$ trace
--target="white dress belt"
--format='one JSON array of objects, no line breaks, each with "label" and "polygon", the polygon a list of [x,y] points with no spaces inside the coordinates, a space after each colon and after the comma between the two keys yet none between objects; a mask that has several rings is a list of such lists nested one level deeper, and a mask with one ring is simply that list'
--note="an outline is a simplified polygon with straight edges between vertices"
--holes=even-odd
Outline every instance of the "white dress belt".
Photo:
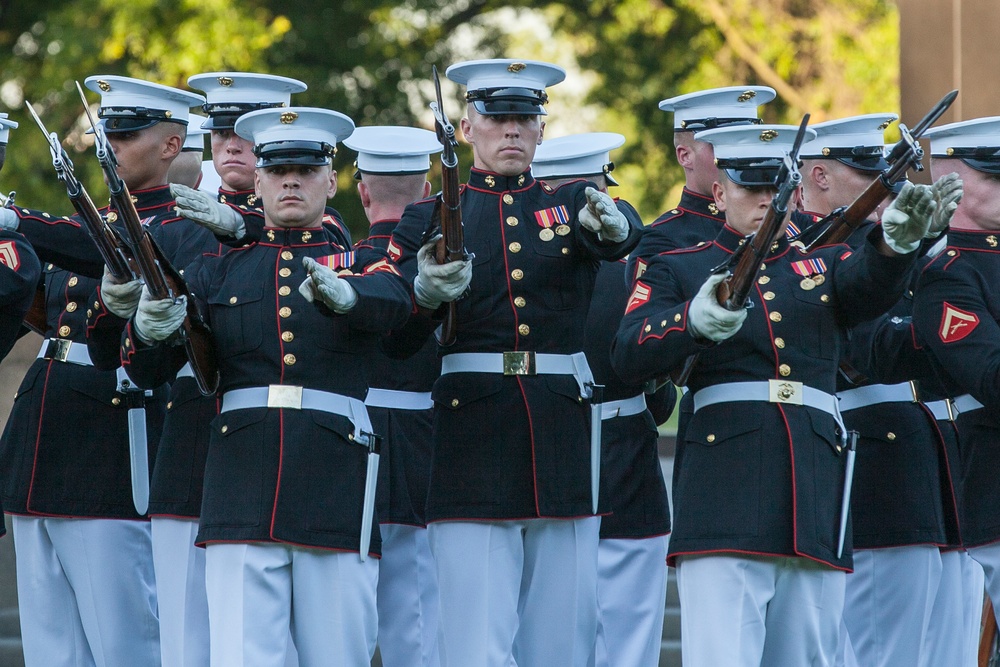
[{"label": "white dress belt", "polygon": [[641,413],[646,410],[646,403],[645,394],[640,394],[630,398],[611,401],[601,402],[602,420],[612,419],[618,417],[623,417],[630,416]]},{"label": "white dress belt", "polygon": [[973,411],[984,407],[985,406],[969,394],[964,394],[953,399],[953,404],[960,414]]},{"label": "white dress belt", "polygon": [[924,403],[924,405],[931,413],[935,420],[942,421],[954,421],[954,417],[957,416],[956,411],[952,409],[955,405],[948,399],[944,399]]},{"label": "white dress belt", "polygon": [[86,344],[73,342],[69,340],[48,338],[43,340],[36,358],[53,360],[87,366],[92,366],[93,364]]},{"label": "white dress belt", "polygon": [[563,354],[538,353],[531,351],[516,351],[514,352],[482,353],[457,353],[445,355],[442,359],[441,374],[468,372],[531,376],[549,374],[574,376],[580,388],[581,396],[588,398],[592,395],[590,386],[594,381],[585,353]]},{"label": "white dress belt", "polygon": [[409,410],[426,410],[433,407],[433,401],[430,392],[417,392],[376,388],[372,387],[368,391],[364,403],[368,407],[378,407],[390,409]]},{"label": "white dress belt", "polygon": [[808,386],[800,382],[773,379],[765,381],[752,381],[717,384],[698,390],[693,397],[695,414],[699,409],[718,403],[751,401],[766,402],[789,405],[803,405],[823,411],[832,416],[840,428],[841,442],[845,442],[847,431],[841,416],[836,396]]},{"label": "white dress belt", "polygon": [[190,363],[186,363],[176,374],[176,378],[188,377],[192,378],[196,377],[194,375],[193,369]]},{"label": "white dress belt", "polygon": [[841,413],[860,408],[878,404],[896,402],[917,402],[917,397],[914,391],[914,387],[909,381],[892,385],[874,384],[845,390],[837,393]]},{"label": "white dress belt", "polygon": [[359,399],[321,390],[314,390],[292,385],[270,385],[265,387],[257,387],[237,389],[226,392],[222,399],[221,413],[242,409],[259,408],[302,409],[316,410],[343,416],[350,420],[354,428],[354,438],[358,443],[367,444],[372,431],[371,425],[365,404]]}]

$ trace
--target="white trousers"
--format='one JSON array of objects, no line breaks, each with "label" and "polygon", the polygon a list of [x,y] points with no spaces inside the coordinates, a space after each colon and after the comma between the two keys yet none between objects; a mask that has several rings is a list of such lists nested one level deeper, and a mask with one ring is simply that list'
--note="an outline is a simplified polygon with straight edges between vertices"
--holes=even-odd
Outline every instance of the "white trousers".
[{"label": "white trousers", "polygon": [[350,667],[368,665],[374,652],[377,632],[376,590],[378,582],[378,560],[373,558],[362,563],[357,553],[320,550],[267,543],[209,544],[206,549],[206,582],[208,597],[212,667],[281,667],[285,665],[290,629],[301,667],[316,667],[330,665]]},{"label": "white trousers", "polygon": [[160,665],[159,631],[149,523],[141,521],[98,519],[73,519],[12,516],[22,643],[26,667],[119,667],[123,665]]},{"label": "white trousers", "polygon": [[667,537],[661,536],[645,539],[600,539],[598,551],[598,631],[593,664],[597,667],[657,667],[660,655],[667,583]]},{"label": "white trousers", "polygon": [[439,647],[442,667],[586,667],[593,647],[597,623],[596,580],[600,517],[574,519],[537,519],[495,522],[435,522],[428,526],[428,534],[437,569],[440,597]]},{"label": "white trousers", "polygon": [[153,560],[158,596],[162,667],[209,667],[209,625],[207,595],[205,587],[205,550],[194,545],[198,529],[198,519],[151,517]]},{"label": "white trousers", "polygon": [[[954,550],[941,552],[942,573],[939,587],[932,606],[930,619],[925,637],[922,666],[933,667],[941,665],[953,665],[957,667],[975,667],[977,660],[975,652],[969,651],[966,638],[968,634],[965,630],[966,594],[963,583],[964,561],[972,561],[965,551]],[[975,642],[978,646],[979,619],[975,623]],[[969,595],[973,599],[982,599],[982,585],[980,581],[979,595]]]},{"label": "white trousers", "polygon": [[940,552],[936,546],[908,546],[894,548],[855,550],[854,555],[854,572],[847,575],[845,603],[843,616],[847,634],[841,637],[841,643],[850,644],[859,667],[892,667],[904,665],[918,666],[928,664],[923,654],[934,602],[941,580],[942,568]]},{"label": "white trousers", "polygon": [[440,661],[437,645],[438,619],[438,597],[437,576],[428,541],[426,528],[399,524],[381,524],[382,546],[377,594],[378,620],[378,646],[384,667],[438,667]]},{"label": "white trousers", "polygon": [[712,556],[680,556],[676,569],[681,608],[682,652],[685,667],[824,667],[832,665],[837,648],[845,591],[845,573],[804,558]]}]

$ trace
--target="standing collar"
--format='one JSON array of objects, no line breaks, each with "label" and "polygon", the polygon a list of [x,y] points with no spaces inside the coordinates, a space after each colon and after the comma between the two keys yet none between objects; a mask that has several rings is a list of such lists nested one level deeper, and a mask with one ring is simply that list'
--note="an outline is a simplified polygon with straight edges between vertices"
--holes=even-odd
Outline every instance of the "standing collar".
[{"label": "standing collar", "polygon": [[254,190],[232,191],[220,188],[218,192],[218,201],[225,204],[230,204],[238,206],[258,207],[258,198]]},{"label": "standing collar", "polygon": [[315,228],[293,228],[265,227],[262,234],[260,245],[281,246],[313,245],[332,241],[331,236],[325,227]]},{"label": "standing collar", "polygon": [[[735,253],[739,248],[745,237],[728,225],[723,225],[722,229],[714,241],[716,245],[731,253]],[[770,262],[784,255],[790,247],[787,237],[787,235],[782,235],[772,246],[772,250],[764,261]]]},{"label": "standing collar", "polygon": [[678,208],[714,219],[721,223],[725,221],[725,214],[718,209],[715,204],[714,198],[696,193],[685,186],[679,203]]},{"label": "standing collar", "polygon": [[1000,232],[984,230],[962,230],[950,229],[946,232],[948,239],[948,246],[952,247],[995,252],[1000,252]]},{"label": "standing collar", "polygon": [[529,170],[514,176],[505,176],[477,169],[471,168],[468,186],[479,190],[501,194],[506,191],[523,190],[531,186],[535,181]]}]

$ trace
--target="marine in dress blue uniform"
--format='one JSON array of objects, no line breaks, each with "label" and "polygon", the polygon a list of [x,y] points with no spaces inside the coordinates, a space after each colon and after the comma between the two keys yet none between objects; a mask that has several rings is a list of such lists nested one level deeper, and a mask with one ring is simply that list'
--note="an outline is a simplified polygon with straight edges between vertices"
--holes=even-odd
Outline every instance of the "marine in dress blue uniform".
[{"label": "marine in dress blue uniform", "polygon": [[[7,508],[17,514],[19,567],[28,588],[20,600],[26,661],[30,664],[63,664],[63,660],[93,661],[97,664],[154,664],[159,662],[159,638],[149,523],[136,512],[130,487],[130,445],[153,461],[162,424],[166,388],[157,389],[144,400],[120,370],[116,351],[104,359],[96,347],[88,345],[88,318],[103,307],[96,289],[100,281],[68,271],[94,272],[86,265],[64,256],[65,266],[47,263],[45,273],[47,329],[41,352],[23,381],[3,442],[5,497],[12,499]],[[131,114],[125,103],[101,117],[106,128],[127,134],[112,140],[120,159],[120,173],[130,188],[140,217],[153,221],[170,214],[170,193],[165,186],[165,174],[183,139],[183,129],[153,128],[152,116],[174,110],[186,113],[186,106],[160,108],[147,97],[133,104],[149,115]],[[69,219],[52,227],[72,229],[78,244],[96,251],[77,220]],[[146,428],[130,433],[129,423],[145,402]],[[47,226],[52,216],[21,217],[20,224],[30,231],[34,222]],[[105,208],[101,213],[112,225],[117,222],[119,211]],[[93,80],[117,86],[116,77],[97,77]],[[149,480],[135,479],[136,488],[143,489]],[[127,79],[141,88],[156,85]]]},{"label": "marine in dress blue uniform", "polygon": [[[860,249],[832,245],[803,257],[782,237],[763,264],[748,309],[733,312],[719,306],[713,291],[723,276],[712,271],[725,264],[763,217],[773,192],[773,177],[798,128],[766,125],[722,128],[699,133],[696,138],[713,143],[720,171],[713,189],[718,207],[726,212],[727,224],[714,242],[657,256],[634,288],[611,352],[614,367],[625,380],[640,382],[680,368],[690,354],[701,353],[687,385],[693,395],[694,413],[676,453],[674,473],[674,518],[669,561],[677,566],[682,618],[682,649],[686,665],[781,665],[830,664],[836,651],[843,601],[845,572],[851,568],[849,523],[843,553],[837,553],[846,467],[835,395],[836,367],[842,351],[843,327],[880,315],[898,299],[915,258],[913,236],[922,237],[929,220],[916,214],[930,208],[930,190],[920,190],[915,214],[898,226],[874,231]],[[802,271],[825,279],[803,284]]]},{"label": "marine in dress blue uniform", "polygon": [[676,157],[685,174],[685,183],[680,200],[676,206],[665,212],[650,225],[636,249],[628,257],[629,286],[639,278],[651,258],[666,251],[693,246],[700,242],[708,242],[717,236],[725,221],[725,217],[715,204],[711,189],[717,173],[712,146],[695,139],[695,133],[702,130],[733,125],[760,124],[759,107],[773,100],[777,94],[772,88],[765,86],[736,86],[692,92],[663,100],[658,104],[660,109],[674,114],[674,143]]},{"label": "marine in dress blue uniform", "polygon": [[[626,285],[624,260],[601,263],[587,319],[585,352],[596,382],[604,387],[602,409],[602,491],[610,497],[612,514],[602,517],[598,558],[598,630],[593,663],[598,667],[621,665],[655,665],[659,660],[667,584],[666,551],[670,523],[667,493],[657,451],[657,425],[667,420],[676,400],[676,389],[669,382],[647,396],[644,385],[624,382],[611,368],[610,347],[630,293]],[[582,179],[594,182],[602,191],[615,184],[610,151],[624,144],[625,137],[616,133],[603,132],[574,135],[548,140],[539,147],[532,163],[532,174],[554,188],[566,180]],[[636,225],[642,224],[633,208],[620,198],[616,202],[626,215],[636,215]]]},{"label": "marine in dress blue uniform", "polygon": [[[855,572],[847,578],[842,643],[860,665],[931,664],[958,664],[958,658],[927,662],[932,627],[939,627],[938,637],[961,637],[961,615],[934,614],[936,598],[960,593],[960,580],[944,581],[940,547],[958,546],[958,519],[951,479],[940,474],[949,470],[948,452],[932,413],[923,406],[917,383],[923,363],[894,368],[894,381],[879,383],[850,366],[848,358],[854,354],[863,355],[874,346],[872,338],[882,319],[853,328],[837,384],[841,412],[848,430],[858,432],[857,457],[851,501]],[[884,159],[884,130],[898,117],[894,114],[882,113],[832,120],[812,126],[818,137],[802,147],[804,208],[822,217],[851,203],[889,166]],[[910,288],[884,318],[909,319],[913,296]],[[846,242],[853,247],[859,247],[878,220],[863,225]]]},{"label": "marine in dress blue uniform", "polygon": [[[958,122],[929,130],[932,175],[956,171],[963,181],[964,193],[947,233],[947,245],[923,269],[914,298],[913,323],[917,344],[929,351],[935,372],[956,409],[961,457],[961,517],[962,537],[969,554],[984,567],[987,591],[996,609],[1000,596],[1000,579],[997,575],[997,565],[1000,561],[1000,532],[995,512],[1000,503],[991,469],[1000,422],[994,416],[1000,394],[993,369],[997,353],[997,300],[994,280],[998,275],[998,234],[1000,222],[994,206],[1000,192],[1000,116]],[[969,590],[965,593],[973,601],[979,601]]]},{"label": "marine in dress blue uniform", "polygon": [[[212,423],[198,541],[206,547],[206,570],[213,665],[284,665],[289,629],[302,663],[367,664],[375,648],[378,529],[364,537],[373,517],[363,501],[373,497],[377,444],[362,401],[367,390],[365,359],[372,351],[382,330],[402,324],[412,305],[405,282],[384,252],[369,246],[346,247],[321,224],[325,202],[336,190],[336,174],[330,167],[334,146],[354,129],[350,118],[329,110],[292,107],[253,111],[237,119],[235,132],[254,142],[258,161],[257,182],[266,221],[261,241],[218,257],[205,256],[187,269],[188,282],[213,331],[220,368],[221,413]],[[122,357],[139,384],[154,385],[173,374],[185,361],[179,349],[165,342],[184,319],[184,304],[150,300],[146,295],[125,333]]]},{"label": "marine in dress blue uniform", "polygon": [[[17,340],[22,330],[22,320],[31,307],[36,295],[36,290],[41,278],[41,266],[35,251],[22,234],[4,229],[0,233],[0,262],[5,268],[1,269],[0,296],[3,306],[3,318],[0,324],[0,359],[5,358]],[[0,113],[0,170],[3,166],[10,130],[18,127],[17,123],[8,119],[6,113]]]},{"label": "marine in dress blue uniform", "polygon": [[[200,511],[205,465],[211,431],[209,425],[219,412],[218,397],[201,395],[190,366],[185,365],[171,383],[167,414],[149,489],[155,575],[161,583],[159,601],[162,665],[208,665],[210,655],[207,598],[204,579],[205,551],[195,546]],[[232,132],[237,117],[249,111],[290,105],[290,93],[305,90],[305,84],[284,77],[226,72],[191,76],[188,84],[207,93],[199,104],[209,118],[189,114],[189,136],[204,144],[204,134],[211,134],[213,158],[224,178],[217,192],[218,201],[252,207],[257,203],[253,187],[256,160],[252,143]],[[204,254],[218,255],[228,249],[211,232],[177,215],[151,231],[168,258],[183,275],[187,267]],[[117,357],[120,334],[114,341]],[[193,132],[190,126],[195,122],[200,126]]]},{"label": "marine in dress blue uniform", "polygon": [[[519,665],[586,665],[596,633],[596,560],[599,527],[591,487],[589,376],[583,353],[585,323],[599,261],[621,259],[636,244],[640,230],[629,224],[610,199],[581,180],[556,188],[537,182],[528,169],[537,144],[542,141],[545,88],[563,79],[562,69],[545,63],[504,59],[455,64],[446,71],[449,78],[467,86],[468,115],[461,123],[463,135],[473,146],[474,164],[461,196],[466,246],[474,259],[436,266],[427,239],[432,229],[433,199],[408,206],[388,248],[413,286],[418,310],[398,336],[404,346],[419,347],[438,323],[429,313],[469,289],[456,303],[457,337],[453,344],[440,350],[443,374],[434,385],[434,440],[426,518],[441,591],[441,664],[507,666],[513,657]],[[599,511],[607,512],[607,497],[602,498]]]},{"label": "marine in dress blue uniform", "polygon": [[[429,546],[424,515],[430,471],[433,404],[430,391],[441,370],[434,342],[429,337],[417,353],[405,360],[392,359],[380,351],[371,357],[370,386],[365,401],[375,432],[382,436],[377,502],[382,544],[378,586],[379,650],[385,667],[436,667],[440,662],[437,646],[438,604],[437,577]],[[386,250],[406,205],[429,195],[432,186],[426,179],[431,157],[443,149],[434,132],[411,127],[373,126],[358,128],[343,144],[358,153],[355,176],[361,201],[371,225],[368,238],[358,243]]]}]

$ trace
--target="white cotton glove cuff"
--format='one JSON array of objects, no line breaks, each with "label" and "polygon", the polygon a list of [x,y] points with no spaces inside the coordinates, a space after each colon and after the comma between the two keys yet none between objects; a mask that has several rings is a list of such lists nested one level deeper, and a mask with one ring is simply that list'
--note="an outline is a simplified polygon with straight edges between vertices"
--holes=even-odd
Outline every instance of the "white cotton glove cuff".
[{"label": "white cotton glove cuff", "polygon": [[142,294],[133,321],[133,332],[147,345],[165,340],[181,327],[186,317],[186,296],[182,295],[175,300],[166,299],[156,300],[151,299],[147,287],[143,285]]},{"label": "white cotton glove cuff", "polygon": [[436,310],[443,303],[455,301],[463,294],[471,282],[472,270],[471,260],[454,261],[438,265],[433,255],[437,240],[432,240],[418,250],[418,273],[413,283],[415,301],[418,305],[429,310]]},{"label": "white cotton glove cuff", "polygon": [[884,241],[894,252],[901,254],[908,254],[915,251],[928,231],[933,213],[936,207],[932,190],[929,186],[907,182],[899,194],[882,215],[882,228]]},{"label": "white cotton glove cuff", "polygon": [[726,278],[728,274],[713,274],[704,283],[697,294],[691,301],[688,312],[688,328],[696,337],[718,342],[728,339],[740,329],[747,315],[746,309],[731,311],[720,305],[716,298],[716,286]]},{"label": "white cotton glove cuff", "polygon": [[16,212],[13,209],[4,207],[5,208],[0,208],[0,228],[11,231],[17,231],[19,226],[20,219]]},{"label": "white cotton glove cuff", "polygon": [[629,222],[618,209],[614,201],[610,196],[589,186],[585,191],[589,204],[579,212],[578,217],[580,224],[595,233],[601,238],[616,243],[623,241],[629,236]]},{"label": "white cotton glove cuff", "polygon": [[126,319],[132,317],[136,312],[140,299],[143,285],[141,281],[137,279],[118,284],[106,269],[100,286],[101,298],[108,311],[117,316]]},{"label": "white cotton glove cuff", "polygon": [[311,303],[317,298],[329,308],[340,315],[348,312],[356,305],[358,297],[355,289],[350,285],[348,281],[341,278],[333,271],[327,267],[321,265],[311,258],[305,257],[302,262],[309,275],[299,287],[300,294]]},{"label": "white cotton glove cuff", "polygon": [[230,207],[217,201],[214,197],[205,192],[180,184],[170,184],[170,190],[175,199],[177,214],[205,227],[218,236],[233,237],[239,241],[246,233],[245,225],[242,216],[236,211]]}]

